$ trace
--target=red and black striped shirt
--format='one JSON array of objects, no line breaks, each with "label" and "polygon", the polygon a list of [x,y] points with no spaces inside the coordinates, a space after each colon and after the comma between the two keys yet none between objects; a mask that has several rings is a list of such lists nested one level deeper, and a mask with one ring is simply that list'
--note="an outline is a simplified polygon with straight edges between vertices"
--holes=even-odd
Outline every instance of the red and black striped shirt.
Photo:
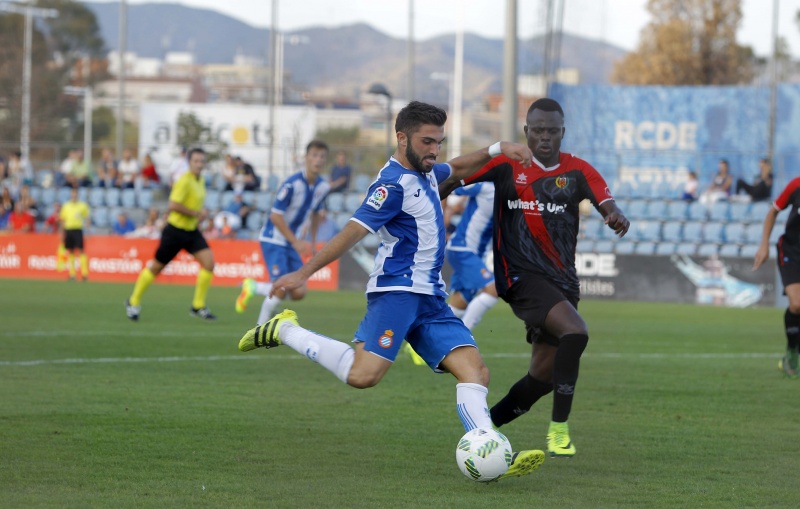
[{"label": "red and black striped shirt", "polygon": [[485,181],[495,182],[493,239],[495,282],[499,294],[503,295],[520,276],[535,275],[545,278],[571,296],[579,296],[579,283],[575,266],[575,252],[579,227],[579,202],[588,198],[596,208],[602,203],[613,198],[602,176],[587,162],[570,154],[561,153],[558,165],[545,169],[534,158],[532,166],[524,167],[518,162],[503,156],[495,157],[479,171],[463,181],[463,185]]}]

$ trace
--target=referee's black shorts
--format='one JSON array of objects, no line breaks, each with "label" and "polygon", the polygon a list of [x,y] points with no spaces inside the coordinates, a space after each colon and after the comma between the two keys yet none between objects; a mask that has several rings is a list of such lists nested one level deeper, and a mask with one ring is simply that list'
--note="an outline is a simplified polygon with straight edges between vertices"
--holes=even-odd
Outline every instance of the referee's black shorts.
[{"label": "referee's black shorts", "polygon": [[791,245],[784,242],[784,238],[782,235],[777,244],[777,258],[779,271],[784,288],[791,284],[800,283],[800,246]]},{"label": "referee's black shorts", "polygon": [[526,327],[526,340],[530,343],[538,343],[542,342],[558,347],[559,340],[544,330],[544,326],[547,315],[554,306],[563,301],[569,301],[577,310],[579,295],[569,295],[565,293],[546,279],[537,276],[529,275],[521,277],[511,285],[511,286],[502,298],[511,306],[513,313],[524,322]]},{"label": "referee's black shorts", "polygon": [[67,251],[78,249],[83,250],[84,246],[83,229],[67,229],[64,233],[64,246]]},{"label": "referee's black shorts", "polygon": [[168,223],[162,232],[161,239],[155,254],[155,259],[163,265],[167,264],[183,249],[192,254],[196,253],[209,247],[207,242],[199,230],[195,230],[189,231],[178,228]]}]

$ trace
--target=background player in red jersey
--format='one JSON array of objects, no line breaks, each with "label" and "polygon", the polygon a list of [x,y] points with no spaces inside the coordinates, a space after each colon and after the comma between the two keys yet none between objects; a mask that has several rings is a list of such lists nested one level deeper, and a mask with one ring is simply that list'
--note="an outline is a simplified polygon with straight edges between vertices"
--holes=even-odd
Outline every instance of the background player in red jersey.
[{"label": "background player in red jersey", "polygon": [[781,359],[780,366],[786,376],[790,378],[798,378],[798,351],[800,347],[800,190],[800,178],[795,178],[790,182],[773,203],[773,207],[768,211],[764,221],[761,243],[755,256],[753,270],[757,270],[769,256],[769,240],[779,212],[791,206],[790,214],[786,223],[785,232],[779,239],[777,243],[777,262],[785,293],[789,301],[789,305],[784,314],[785,329],[787,340],[787,350],[785,356]]},{"label": "background player in red jersey", "polygon": [[[605,219],[605,223],[621,237],[629,230],[629,222],[616,204],[603,178],[590,164],[570,154],[559,152],[565,131],[563,110],[556,100],[544,98],[536,101],[529,108],[524,129],[528,146],[534,155],[533,164],[527,168],[505,157],[495,157],[475,174],[461,181],[447,180],[439,187],[442,199],[459,186],[484,181],[495,183],[493,244],[496,287],[499,295],[510,304],[516,316],[524,321],[532,352],[529,370],[490,411],[493,424],[499,427],[525,413],[542,397],[554,391],[552,418],[547,437],[547,447],[551,456],[573,457],[576,450],[570,439],[567,422],[571,409],[581,356],[588,342],[587,326],[577,310],[580,289],[575,264],[575,252],[579,227],[579,202],[588,198]],[[499,145],[494,145],[489,153],[499,153]]]}]

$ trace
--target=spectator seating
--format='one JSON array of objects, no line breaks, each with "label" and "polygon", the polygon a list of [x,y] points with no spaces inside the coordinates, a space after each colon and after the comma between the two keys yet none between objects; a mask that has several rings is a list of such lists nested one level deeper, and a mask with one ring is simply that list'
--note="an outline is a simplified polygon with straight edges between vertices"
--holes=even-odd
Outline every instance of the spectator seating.
[{"label": "spectator seating", "polygon": [[[686,255],[752,258],[761,240],[764,219],[771,206],[770,201],[751,203],[737,201],[719,202],[707,207],[697,202],[689,203],[675,199],[681,190],[672,186],[634,186],[623,182],[611,190],[618,196],[617,203],[631,222],[631,229],[626,237],[619,239],[594,210],[580,220],[578,253],[606,253],[665,256]],[[166,196],[153,189],[98,188],[80,188],[81,197],[92,207],[91,228],[94,233],[108,233],[118,211],[123,210],[134,220],[143,220],[149,207],[156,206],[163,210],[166,206]],[[363,201],[365,192],[372,180],[368,175],[356,175],[352,191],[330,194],[326,201],[329,219],[340,230]],[[238,238],[255,239],[269,214],[279,182],[270,183],[268,178],[267,186],[272,190],[243,193],[243,201],[252,208]],[[56,201],[63,202],[69,198],[69,189],[33,185],[30,193],[38,201],[42,219],[50,214]],[[205,206],[213,214],[234,199],[234,192],[207,189]],[[770,256],[775,256],[773,245],[783,232],[788,213],[779,214],[770,237]],[[666,193],[667,197],[655,196],[656,191]],[[374,239],[363,243],[372,246]]]}]

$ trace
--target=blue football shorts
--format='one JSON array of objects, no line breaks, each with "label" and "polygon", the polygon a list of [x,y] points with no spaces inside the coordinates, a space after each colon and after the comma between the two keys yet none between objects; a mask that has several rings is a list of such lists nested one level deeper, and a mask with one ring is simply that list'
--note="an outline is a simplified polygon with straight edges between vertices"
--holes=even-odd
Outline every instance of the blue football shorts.
[{"label": "blue football shorts", "polygon": [[450,291],[459,291],[467,302],[470,302],[481,290],[494,281],[494,275],[488,269],[482,259],[477,255],[470,251],[461,251],[447,250],[446,253],[447,260],[453,269],[450,286]]},{"label": "blue football shorts", "polygon": [[274,281],[283,275],[297,270],[302,267],[303,263],[297,251],[291,246],[283,246],[265,242],[260,242],[261,246],[263,258],[270,280]]},{"label": "blue football shorts", "polygon": [[404,338],[435,372],[441,373],[440,364],[449,353],[458,347],[467,346],[478,347],[469,329],[454,315],[443,297],[419,294],[403,291],[391,291],[389,292],[374,292],[367,295],[367,311],[355,335],[354,343],[365,343],[364,349],[380,357],[393,362],[397,356]]}]

